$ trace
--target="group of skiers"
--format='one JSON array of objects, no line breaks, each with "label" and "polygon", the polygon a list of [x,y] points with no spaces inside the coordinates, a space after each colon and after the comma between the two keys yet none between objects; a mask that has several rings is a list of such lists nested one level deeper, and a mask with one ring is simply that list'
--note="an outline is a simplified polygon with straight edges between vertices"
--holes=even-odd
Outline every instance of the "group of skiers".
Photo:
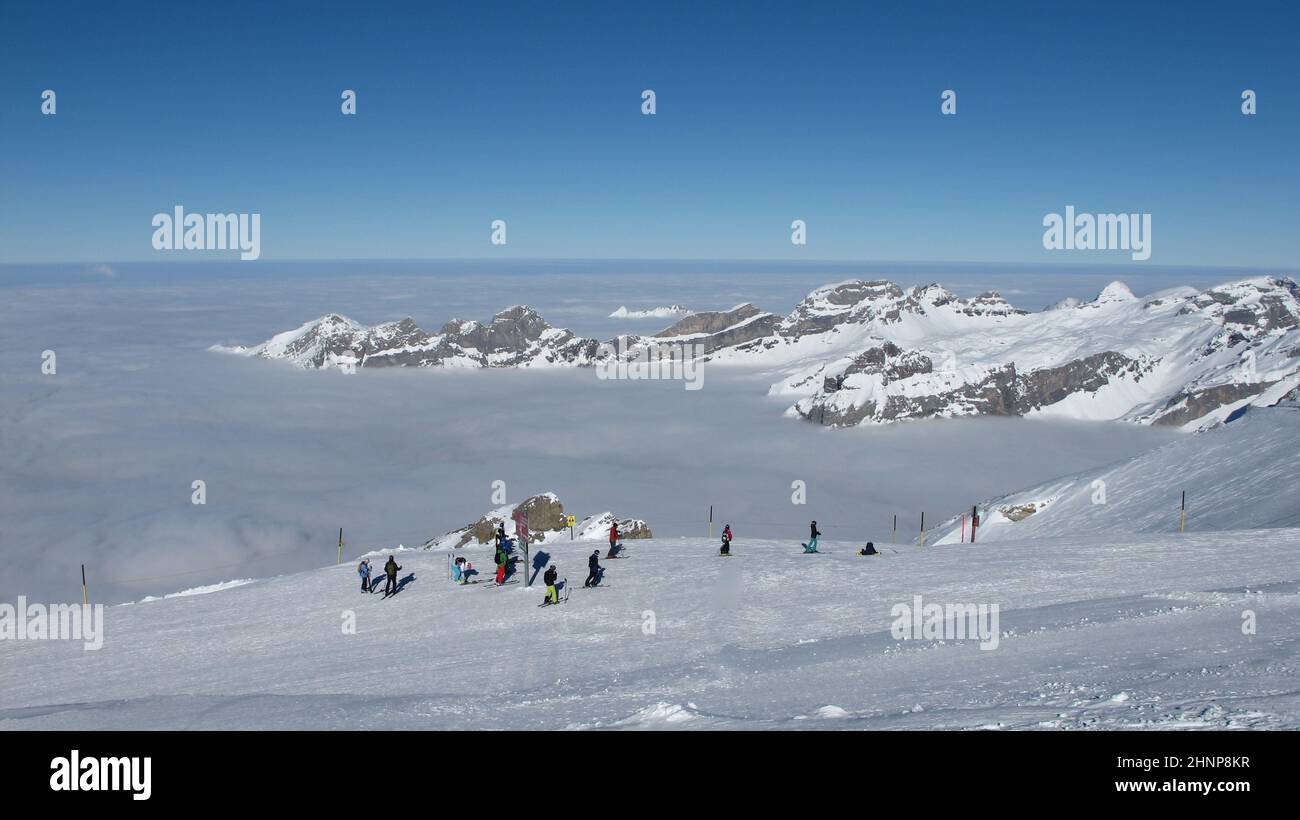
[{"label": "group of skiers", "polygon": [[[390,555],[384,567],[384,572],[387,579],[385,587],[385,597],[395,594],[398,590],[397,573],[403,568],[395,562],[394,556]],[[378,578],[371,582],[372,570],[369,559],[363,559],[358,567],[358,573],[361,579],[361,592],[366,593],[373,593],[378,583]]]},{"label": "group of skiers", "polygon": [[[497,568],[494,583],[503,586],[514,572],[518,557],[513,551],[514,543],[505,533],[504,522],[500,522],[495,533],[495,560]],[[465,557],[457,556],[453,564],[452,580],[462,586],[471,583],[470,578],[479,573]],[[547,590],[543,605],[560,603],[557,584],[559,572],[553,563],[546,570],[543,578]],[[598,586],[603,579],[604,569],[600,563],[600,550],[594,550],[588,558],[589,574],[583,585],[588,588]],[[402,569],[391,555],[383,568],[386,577],[385,598],[398,591],[397,573]],[[363,559],[358,567],[363,593],[373,593],[379,579],[371,580],[372,568],[369,559]],[[618,523],[614,522],[609,531],[609,549],[605,559],[618,558],[622,545],[619,541]],[[817,545],[820,532],[814,519],[810,525],[810,539],[804,546],[805,553],[818,553]],[[723,527],[720,555],[729,556],[733,535],[730,524]],[[869,541],[857,555],[866,556],[880,554]]]}]

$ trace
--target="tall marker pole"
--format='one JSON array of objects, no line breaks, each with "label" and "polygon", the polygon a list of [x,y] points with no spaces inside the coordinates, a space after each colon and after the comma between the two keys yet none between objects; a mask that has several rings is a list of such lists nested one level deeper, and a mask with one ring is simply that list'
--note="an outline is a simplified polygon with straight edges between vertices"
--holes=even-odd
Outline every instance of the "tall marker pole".
[{"label": "tall marker pole", "polygon": [[893,526],[891,536],[891,544],[896,544],[897,520],[897,516],[895,513],[893,516]]},{"label": "tall marker pole", "polygon": [[1185,525],[1185,511],[1186,493],[1184,489],[1181,494],[1180,509],[1180,521],[1179,532],[1183,534]]},{"label": "tall marker pole", "polygon": [[81,565],[81,570],[83,585],[83,607],[88,606],[88,592],[85,571],[84,564]]},{"label": "tall marker pole", "polygon": [[976,505],[972,507],[971,520],[971,536],[970,543],[975,544],[976,534],[979,522],[978,507]]},{"label": "tall marker pole", "polygon": [[924,547],[925,545],[925,524],[924,519],[925,515],[924,510],[921,514],[920,533],[919,542],[919,546]]},{"label": "tall marker pole", "polygon": [[343,530],[341,527],[339,531],[338,546],[338,553],[337,564],[341,564],[342,559],[343,541]]},{"label": "tall marker pole", "polygon": [[711,540],[713,537],[713,507],[711,504],[709,509],[708,530],[708,538]]}]

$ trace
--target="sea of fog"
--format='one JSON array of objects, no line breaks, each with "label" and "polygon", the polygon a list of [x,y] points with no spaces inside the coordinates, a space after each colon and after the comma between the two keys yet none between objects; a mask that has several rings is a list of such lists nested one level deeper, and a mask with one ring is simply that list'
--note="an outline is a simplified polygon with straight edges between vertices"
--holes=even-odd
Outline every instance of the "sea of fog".
[{"label": "sea of fog", "polygon": [[[422,541],[473,520],[492,506],[492,482],[503,481],[510,501],[550,489],[578,516],[605,511],[647,519],[657,536],[702,535],[711,504],[718,527],[729,522],[737,536],[802,539],[813,517],[828,538],[887,541],[896,514],[900,541],[914,537],[921,512],[935,522],[989,496],[1134,455],[1178,434],[1130,425],[998,419],[928,421],[832,431],[781,416],[786,402],[766,396],[771,373],[706,366],[703,390],[687,391],[680,382],[600,381],[591,370],[469,372],[426,370],[303,372],[284,364],[209,353],[212,344],[253,344],[332,310],[369,324],[410,315],[431,330],[451,318],[484,319],[512,304],[530,303],[553,324],[605,339],[617,332],[658,330],[667,320],[610,320],[612,310],[680,303],[696,309],[727,308],[744,301],[783,314],[817,284],[886,272],[829,265],[814,268],[668,265],[657,272],[640,263],[603,269],[593,263],[445,263],[302,263],[229,273],[231,266],[0,267],[0,599],[78,600],[83,562],[95,600],[114,603],[234,578],[274,575],[334,562],[340,526],[351,554]],[[904,285],[938,280],[963,296],[998,288],[1016,305],[1035,310],[1067,296],[1088,298],[1116,277],[1143,293],[1183,284],[1202,287],[1247,274],[1204,271],[1147,273],[932,270],[918,268],[889,276]],[[57,375],[41,375],[41,353],[57,353]],[[807,505],[791,504],[794,481],[807,484]],[[195,480],[206,482],[206,505],[190,503]]]}]

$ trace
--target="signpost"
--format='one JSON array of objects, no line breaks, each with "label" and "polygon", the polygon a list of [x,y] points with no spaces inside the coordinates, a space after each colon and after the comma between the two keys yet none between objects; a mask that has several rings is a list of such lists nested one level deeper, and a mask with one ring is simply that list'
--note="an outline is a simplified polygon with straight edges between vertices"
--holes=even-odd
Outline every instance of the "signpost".
[{"label": "signpost", "polygon": [[574,528],[576,524],[576,515],[567,515],[566,520],[567,527],[570,529],[571,541],[574,540]]},{"label": "signpost", "polygon": [[516,536],[523,548],[525,565],[524,580],[525,587],[530,586],[529,567],[529,533],[527,516],[526,512],[516,509],[512,517],[515,524]]}]

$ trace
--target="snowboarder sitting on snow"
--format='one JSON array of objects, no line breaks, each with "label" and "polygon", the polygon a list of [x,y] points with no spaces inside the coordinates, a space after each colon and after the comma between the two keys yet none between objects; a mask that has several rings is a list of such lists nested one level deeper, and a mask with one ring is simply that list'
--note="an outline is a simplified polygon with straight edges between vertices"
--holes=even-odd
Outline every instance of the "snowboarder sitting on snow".
[{"label": "snowboarder sitting on snow", "polygon": [[368,559],[363,559],[358,567],[358,572],[361,578],[361,592],[367,593],[372,591],[370,580],[372,568]]},{"label": "snowboarder sitting on snow", "polygon": [[722,533],[722,545],[720,549],[720,555],[730,555],[730,544],[732,540],[732,533],[729,524],[726,524]]},{"label": "snowboarder sitting on snow", "polygon": [[600,582],[603,571],[599,563],[599,551],[595,550],[591,555],[588,562],[589,566],[589,575],[584,583],[584,587],[592,587],[597,586]]},{"label": "snowboarder sitting on snow", "polygon": [[544,574],[544,581],[547,591],[544,603],[555,604],[559,602],[558,593],[556,586],[558,575],[556,567],[552,564]]},{"label": "snowboarder sitting on snow", "polygon": [[395,562],[394,558],[391,554],[384,568],[387,577],[385,591],[385,596],[396,593],[397,589],[397,573],[403,568]]},{"label": "snowboarder sitting on snow", "polygon": [[817,552],[817,544],[819,535],[821,534],[817,527],[817,522],[813,520],[810,526],[810,540],[805,546],[805,552],[812,553]]},{"label": "snowboarder sitting on snow", "polygon": [[864,556],[876,555],[880,553],[874,548],[874,544],[872,542],[868,542],[863,549],[859,551],[859,555]]}]

